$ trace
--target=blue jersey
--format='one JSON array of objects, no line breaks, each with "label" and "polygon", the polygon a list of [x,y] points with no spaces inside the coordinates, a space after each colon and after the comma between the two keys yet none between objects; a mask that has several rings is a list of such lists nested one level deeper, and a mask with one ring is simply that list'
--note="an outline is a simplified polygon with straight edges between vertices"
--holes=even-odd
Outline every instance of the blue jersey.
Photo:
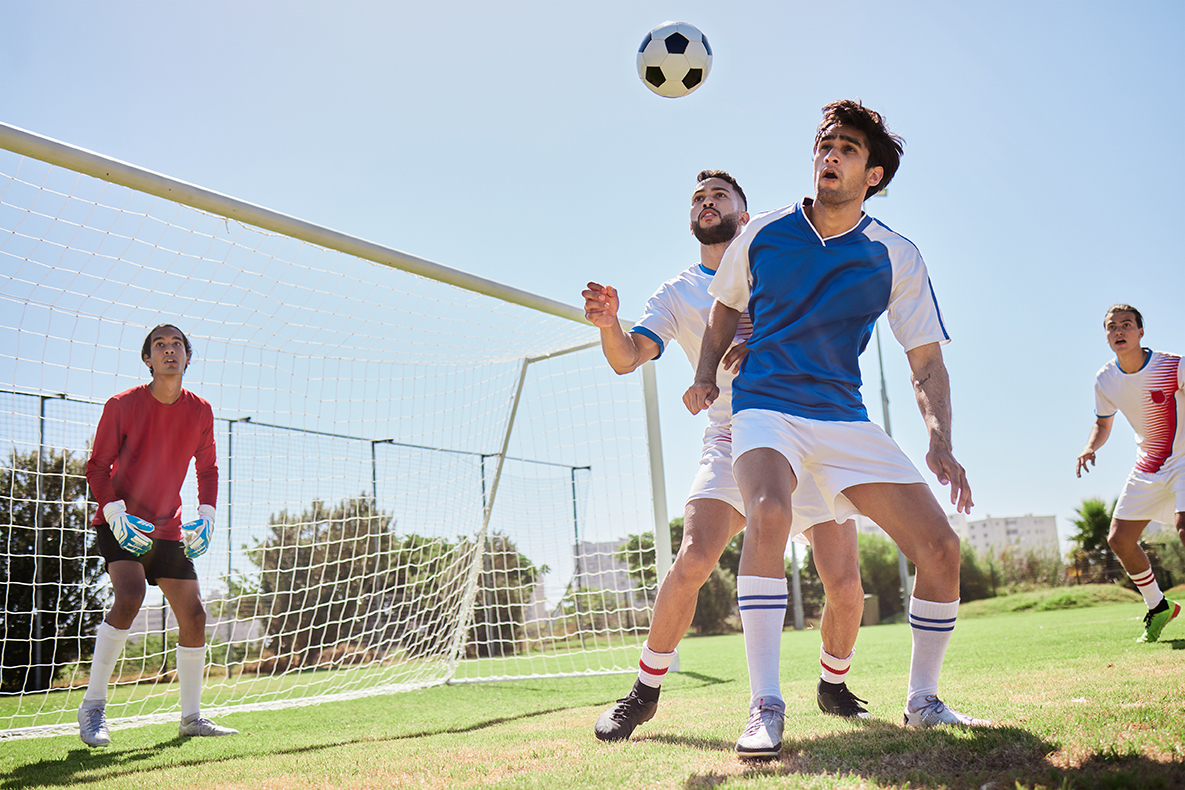
[{"label": "blue jersey", "polygon": [[733,385],[733,410],[764,409],[812,419],[832,421],[868,421],[860,393],[861,379],[858,358],[866,347],[878,317],[887,310],[894,335],[907,351],[926,344],[950,342],[922,259],[915,245],[866,214],[850,231],[823,239],[806,217],[801,205],[811,205],[810,200],[755,217],[730,245],[709,288],[710,294],[730,308],[749,311],[753,325],[748,354]]}]

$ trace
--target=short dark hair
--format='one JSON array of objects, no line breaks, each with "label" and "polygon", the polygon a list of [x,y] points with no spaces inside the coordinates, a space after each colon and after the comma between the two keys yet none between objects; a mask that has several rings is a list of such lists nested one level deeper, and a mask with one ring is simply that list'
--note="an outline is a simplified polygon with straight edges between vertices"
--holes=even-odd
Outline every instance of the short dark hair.
[{"label": "short dark hair", "polygon": [[1142,314],[1133,306],[1126,304],[1115,304],[1108,309],[1104,317],[1104,328],[1106,328],[1107,318],[1112,314],[1116,312],[1129,312],[1134,314],[1136,320],[1137,328],[1144,329]]},{"label": "short dark hair", "polygon": [[145,339],[142,348],[142,358],[151,356],[151,341],[153,334],[160,329],[169,328],[175,329],[180,335],[183,341],[186,352],[187,358],[192,358],[192,350],[190,342],[184,332],[175,325],[170,323],[164,323],[156,326],[151,329]]},{"label": "short dark hair", "polygon": [[697,176],[697,184],[712,178],[716,178],[724,181],[729,184],[736,192],[741,200],[742,206],[742,210],[747,210],[747,199],[743,190],[736,180],[728,172],[721,170],[701,170]]},{"label": "short dark hair", "polygon": [[882,115],[862,105],[859,101],[839,100],[826,105],[822,108],[823,118],[817,128],[814,150],[818,149],[819,143],[828,129],[836,125],[848,126],[862,131],[868,140],[869,150],[867,168],[882,167],[884,174],[880,184],[867,188],[866,199],[886,188],[899,168],[904,142],[902,138],[890,132]]}]

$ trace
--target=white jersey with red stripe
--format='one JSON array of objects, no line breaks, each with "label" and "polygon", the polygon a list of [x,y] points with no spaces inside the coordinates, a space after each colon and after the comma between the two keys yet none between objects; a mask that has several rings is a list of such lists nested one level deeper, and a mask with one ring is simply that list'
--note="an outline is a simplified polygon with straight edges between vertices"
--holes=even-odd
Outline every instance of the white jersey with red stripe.
[{"label": "white jersey with red stripe", "polygon": [[1181,356],[1147,349],[1147,358],[1140,370],[1130,374],[1122,372],[1115,359],[1108,362],[1096,375],[1095,393],[1097,417],[1111,417],[1118,411],[1122,412],[1134,430],[1137,447],[1136,472],[1155,473],[1171,460],[1180,460],[1185,454],[1185,369]]},{"label": "white jersey with red stripe", "polygon": [[[707,292],[716,272],[700,264],[696,264],[662,285],[646,303],[643,315],[631,330],[651,339],[658,344],[660,357],[668,342],[676,341],[687,356],[694,371],[698,364],[703,337],[709,313],[715,298]],[[704,441],[721,431],[728,433],[732,417],[732,382],[736,375],[722,367],[718,371],[717,384],[721,393],[708,410],[709,426]],[[747,310],[742,313],[734,339],[734,343],[748,340],[752,333],[752,324]]]}]

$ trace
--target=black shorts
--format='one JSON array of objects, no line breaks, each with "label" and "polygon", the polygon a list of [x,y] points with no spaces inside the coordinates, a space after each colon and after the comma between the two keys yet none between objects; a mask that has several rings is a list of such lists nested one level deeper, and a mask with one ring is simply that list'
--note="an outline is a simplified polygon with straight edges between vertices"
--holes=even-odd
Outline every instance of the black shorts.
[{"label": "black shorts", "polygon": [[184,542],[152,538],[152,547],[144,554],[138,556],[122,548],[107,523],[96,525],[97,535],[97,545],[99,552],[108,564],[115,561],[129,561],[138,562],[143,565],[147,582],[157,587],[157,578],[194,580],[198,578],[192,562],[184,553]]}]

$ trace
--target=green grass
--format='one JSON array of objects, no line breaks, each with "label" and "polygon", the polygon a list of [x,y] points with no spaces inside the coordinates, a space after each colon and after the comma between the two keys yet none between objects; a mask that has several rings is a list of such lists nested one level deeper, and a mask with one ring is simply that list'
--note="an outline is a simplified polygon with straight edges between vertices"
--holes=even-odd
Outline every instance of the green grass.
[{"label": "green grass", "polygon": [[997,729],[908,731],[899,726],[910,652],[908,627],[893,624],[862,629],[851,675],[852,690],[870,700],[874,721],[859,723],[823,716],[814,705],[819,645],[815,631],[784,632],[781,675],[787,704],[786,742],[780,761],[752,766],[737,762],[731,749],[747,715],[748,688],[742,636],[687,638],[680,649],[683,670],[667,680],[657,716],[626,743],[600,744],[590,732],[597,715],[629,688],[630,676],[457,685],[351,702],[270,712],[228,715],[219,720],[242,731],[237,738],[181,740],[172,724],[116,730],[109,750],[88,750],[75,736],[0,742],[0,788],[252,788],[548,788],[918,788],[1185,788],[1185,623],[1172,623],[1158,644],[1136,645],[1144,607],[1138,602],[963,617],[956,630],[944,669],[942,695],[953,707],[998,721]]}]

